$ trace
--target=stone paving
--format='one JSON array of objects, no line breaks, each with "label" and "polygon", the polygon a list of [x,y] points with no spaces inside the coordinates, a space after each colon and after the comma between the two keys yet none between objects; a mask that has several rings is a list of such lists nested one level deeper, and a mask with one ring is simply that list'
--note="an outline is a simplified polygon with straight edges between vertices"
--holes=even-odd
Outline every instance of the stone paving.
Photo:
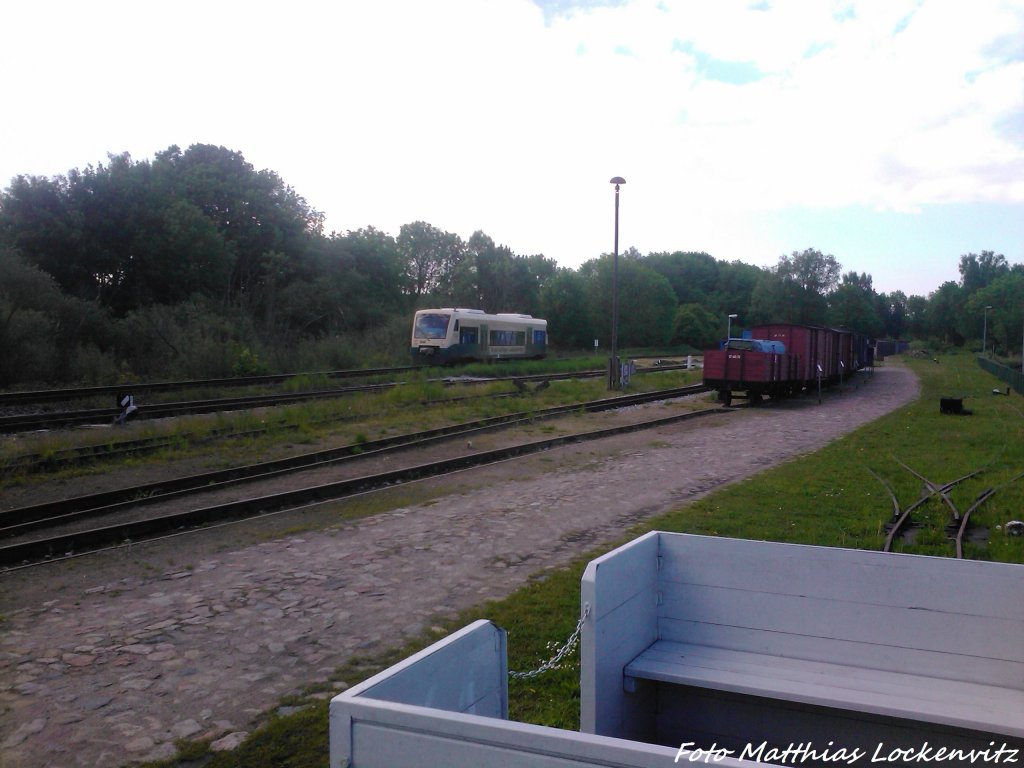
[{"label": "stone paving", "polygon": [[[475,473],[477,486],[429,503],[392,510],[342,526],[228,550],[171,573],[127,564],[123,574],[97,582],[84,558],[70,567],[74,586],[56,589],[42,602],[19,597],[19,580],[31,579],[35,595],[56,572],[42,568],[0,579],[4,592],[0,645],[0,765],[10,768],[125,765],[174,755],[176,739],[214,739],[215,749],[232,748],[281,697],[310,683],[330,681],[335,668],[356,654],[391,647],[431,626],[433,620],[512,592],[540,570],[563,565],[596,544],[614,540],[633,524],[780,461],[818,448],[838,436],[913,399],[918,383],[905,368],[878,368],[871,383],[815,406],[813,399],[691,422],[695,424],[617,438],[607,452],[586,443]],[[173,546],[189,548],[188,535]],[[751,435],[771,435],[771,440],[751,440]]]}]

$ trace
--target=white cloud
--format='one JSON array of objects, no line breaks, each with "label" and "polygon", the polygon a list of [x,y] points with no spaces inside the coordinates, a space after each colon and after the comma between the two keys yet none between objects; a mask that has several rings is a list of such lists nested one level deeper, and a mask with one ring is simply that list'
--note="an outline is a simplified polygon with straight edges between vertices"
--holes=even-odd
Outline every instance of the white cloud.
[{"label": "white cloud", "polygon": [[[0,179],[23,173],[54,174],[103,160],[107,150],[147,157],[173,143],[212,142],[240,150],[256,167],[273,169],[328,216],[328,226],[342,230],[373,225],[396,234],[401,224],[420,219],[467,237],[478,228],[521,253],[543,252],[570,266],[611,248],[611,176],[623,174],[623,248],[704,248],[721,258],[756,259],[754,235],[740,231],[744,212],[857,205],[909,212],[938,201],[1024,203],[1024,147],[1019,133],[1024,89],[1024,12],[1019,2],[927,0],[755,3],[739,0],[706,3],[642,0],[547,15],[529,0],[347,0],[342,3],[186,0],[173,6],[109,0],[90,3],[49,1],[13,4],[0,34],[0,67],[27,74],[9,80],[4,100],[10,115],[0,126]],[[740,85],[707,78],[716,65],[743,65],[761,76]],[[780,248],[765,243],[765,258],[774,259]]]}]

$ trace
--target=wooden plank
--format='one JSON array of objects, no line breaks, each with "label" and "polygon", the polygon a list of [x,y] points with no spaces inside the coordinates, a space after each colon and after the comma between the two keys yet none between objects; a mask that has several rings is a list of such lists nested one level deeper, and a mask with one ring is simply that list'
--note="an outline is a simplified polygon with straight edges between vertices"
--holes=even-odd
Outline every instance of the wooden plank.
[{"label": "wooden plank", "polygon": [[[697,585],[661,584],[664,599],[659,611],[662,638],[689,641],[686,637],[671,637],[671,624],[664,621],[673,619],[752,629],[788,635],[846,640],[874,645],[935,651],[971,657],[991,658],[1024,664],[1024,622],[986,616],[969,616],[949,612],[763,592],[755,588],[741,589]],[[863,663],[871,667],[870,659],[858,659]]]},{"label": "wooden plank", "polygon": [[[581,596],[582,601],[590,603],[592,617],[598,621],[605,615],[640,592],[653,592],[657,578],[657,562],[660,534],[652,532],[613,550],[589,563],[583,575],[582,584],[583,589],[591,588],[592,598]],[[601,591],[595,593],[598,583]]]},{"label": "wooden plank", "polygon": [[369,684],[358,689],[358,695],[396,702],[410,703],[458,712],[471,712],[499,717],[507,715],[507,682],[505,632],[489,622],[479,621],[468,628],[443,639],[410,659],[410,663],[390,668],[389,673],[370,679]]},{"label": "wooden plank", "polygon": [[[635,700],[627,711],[622,684],[622,668],[635,656],[657,639],[657,601],[658,533],[651,532],[588,563],[581,584],[581,602],[591,610],[581,632],[581,728],[583,732],[618,737],[632,737],[651,726],[644,722],[646,706]],[[652,721],[653,711],[645,719]]]},{"label": "wooden plank", "polygon": [[[813,744],[817,750],[832,744],[831,751],[860,749],[864,756],[852,765],[870,764],[871,755],[883,744],[885,755],[895,748],[920,750],[923,743],[949,749],[988,749],[992,737],[980,732],[887,716],[821,707],[680,685],[658,684],[659,688],[658,743],[670,745],[686,740],[700,740],[709,744],[713,742],[733,750],[736,757],[745,757],[751,766],[758,762],[758,746],[763,743],[783,748],[791,744]],[[1024,740],[1000,736],[997,745],[1006,742],[1011,749],[1024,745]],[[897,765],[922,765],[920,761],[911,760]],[[830,764],[847,764],[840,758]],[[802,760],[793,759],[792,764],[805,764]],[[814,765],[824,764],[811,758]]]},{"label": "wooden plank", "polygon": [[[332,727],[330,768],[391,768],[398,765],[416,765],[422,768],[478,768],[485,765],[503,768],[583,768],[588,765],[609,768],[661,768],[672,763],[679,749],[490,718],[485,718],[357,697],[344,700],[340,695],[331,702]],[[336,713],[337,720],[351,723],[353,751],[344,754],[334,751],[335,737],[334,726]],[[744,764],[734,759],[726,759],[715,764],[730,768],[740,768]]]},{"label": "wooden plank", "polygon": [[1013,736],[1024,736],[1024,691],[825,663],[795,660],[693,645],[659,641],[627,666],[624,674],[628,676],[824,706],[919,720]]},{"label": "wooden plank", "polygon": [[911,674],[934,675],[941,669],[946,677],[984,684],[1024,688],[1021,666],[1003,661],[978,657],[961,658],[955,668],[948,666],[951,659],[949,654],[917,649],[851,642],[840,639],[824,641],[820,638],[755,630],[711,624],[661,619],[660,624],[663,638],[673,640],[683,638],[684,642],[752,652],[772,656],[821,661],[867,659],[865,666],[875,669],[898,671]]},{"label": "wooden plank", "polygon": [[660,540],[662,560],[661,582],[697,584],[739,588],[757,584],[761,591],[854,602],[866,602],[1024,621],[1024,602],[1019,598],[1024,584],[1024,565],[944,558],[684,534],[662,533]]}]

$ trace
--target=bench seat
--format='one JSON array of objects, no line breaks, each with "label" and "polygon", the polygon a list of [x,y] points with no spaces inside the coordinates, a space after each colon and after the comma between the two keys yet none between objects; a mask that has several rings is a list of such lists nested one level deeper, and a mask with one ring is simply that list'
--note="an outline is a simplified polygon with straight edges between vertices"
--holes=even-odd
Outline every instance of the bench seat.
[{"label": "bench seat", "polygon": [[636,679],[650,680],[887,716],[913,719],[942,725],[1020,737],[1024,735],[1024,691],[980,684],[761,654],[708,646],[662,640],[654,643],[624,668],[624,688],[631,693]]}]

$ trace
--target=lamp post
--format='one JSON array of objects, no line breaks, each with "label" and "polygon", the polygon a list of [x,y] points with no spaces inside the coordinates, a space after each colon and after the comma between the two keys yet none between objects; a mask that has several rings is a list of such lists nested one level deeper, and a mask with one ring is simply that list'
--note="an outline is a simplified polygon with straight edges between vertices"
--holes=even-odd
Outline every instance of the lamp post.
[{"label": "lamp post", "polygon": [[982,357],[986,356],[987,330],[987,311],[993,308],[991,305],[984,307],[983,320],[983,344]]},{"label": "lamp post", "polygon": [[728,341],[731,337],[731,321],[739,316],[736,314],[728,314],[727,336],[726,341]]},{"label": "lamp post", "polygon": [[618,253],[619,229],[619,197],[620,185],[627,183],[624,178],[616,176],[609,181],[615,185],[614,216],[614,239],[612,289],[611,356],[609,360],[608,383],[608,389],[619,389],[621,372],[618,356]]}]

